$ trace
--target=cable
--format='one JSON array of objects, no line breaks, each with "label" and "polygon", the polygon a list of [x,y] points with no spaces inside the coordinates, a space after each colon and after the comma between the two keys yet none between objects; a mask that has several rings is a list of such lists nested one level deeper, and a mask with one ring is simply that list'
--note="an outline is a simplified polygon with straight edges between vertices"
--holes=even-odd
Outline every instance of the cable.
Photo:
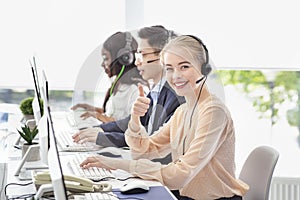
[{"label": "cable", "polygon": [[[26,194],[18,196],[15,197],[7,198],[7,200],[24,199],[24,200],[26,199],[34,196],[36,194]],[[29,183],[22,184],[16,183],[10,183],[5,186],[4,191],[6,197],[7,195],[7,187],[11,185],[23,186],[27,186],[31,184],[33,184],[33,182],[29,182]]]},{"label": "cable", "polygon": [[139,178],[137,177],[132,177],[122,178],[108,177],[103,177],[103,178],[95,180],[91,179],[93,182],[97,182],[106,181],[112,180],[112,179],[120,181],[125,181],[132,178]]},{"label": "cable", "polygon": [[194,113],[196,107],[201,95],[203,87],[207,79],[207,76],[205,76],[204,80],[201,86],[200,91],[198,94],[198,96],[192,111],[190,119],[190,123],[189,128],[191,128],[192,117]]},{"label": "cable", "polygon": [[27,200],[25,199],[30,198],[34,196],[36,194],[26,194],[18,196],[15,197],[7,198],[7,200],[13,200],[22,199]]},{"label": "cable", "polygon": [[137,177],[129,177],[125,178],[121,179],[123,178],[116,178],[116,180],[122,181],[126,181],[126,180],[134,178],[139,178]]},{"label": "cable", "polygon": [[[207,76],[205,76],[204,80],[201,86],[200,91],[198,94],[198,96],[193,108],[190,118],[189,130],[191,128],[192,118],[193,115],[196,107],[201,95],[203,87],[207,79]],[[185,153],[185,144],[187,136],[187,134],[184,138],[183,143],[183,156]]]},{"label": "cable", "polygon": [[105,177],[98,179],[90,178],[90,180],[91,180],[96,184],[99,182],[103,181],[116,180],[121,181],[125,181],[132,178],[138,178],[136,177],[132,177],[122,178],[118,178],[107,176],[109,177]]},{"label": "cable", "polygon": [[29,183],[22,184],[16,183],[10,183],[5,186],[4,191],[6,197],[7,195],[7,187],[11,185],[23,186],[27,186],[31,184],[33,184],[33,182],[29,182]]}]

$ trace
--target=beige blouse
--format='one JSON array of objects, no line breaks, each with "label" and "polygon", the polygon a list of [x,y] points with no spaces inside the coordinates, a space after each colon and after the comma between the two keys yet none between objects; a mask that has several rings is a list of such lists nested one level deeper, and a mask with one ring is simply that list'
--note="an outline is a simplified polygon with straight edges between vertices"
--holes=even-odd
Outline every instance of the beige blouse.
[{"label": "beige blouse", "polygon": [[[249,188],[247,184],[235,178],[235,134],[232,119],[225,105],[216,96],[211,96],[197,106],[191,120],[187,115],[187,103],[178,107],[172,118],[162,127],[152,135],[148,136],[144,127],[141,126],[139,131],[134,133],[129,122],[129,127],[125,134],[126,140],[132,151],[133,160],[123,160],[118,163],[112,160],[106,163],[109,166],[126,170],[135,175],[144,179],[152,179],[157,180],[172,190],[180,190],[180,195],[190,197],[194,199],[205,200],[216,199],[222,197],[230,197],[236,194],[242,196],[246,193]],[[171,151],[173,162],[166,165],[151,161],[149,159],[166,156]]]}]

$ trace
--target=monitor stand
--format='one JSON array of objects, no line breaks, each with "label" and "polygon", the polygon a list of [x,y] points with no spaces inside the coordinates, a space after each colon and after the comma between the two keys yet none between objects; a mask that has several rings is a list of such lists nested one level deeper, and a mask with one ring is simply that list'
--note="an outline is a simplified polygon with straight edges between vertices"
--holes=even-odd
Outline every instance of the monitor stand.
[{"label": "monitor stand", "polygon": [[[22,180],[28,180],[32,179],[30,170],[43,169],[48,169],[48,167],[44,162],[43,164],[42,160],[31,162],[26,162],[28,159],[30,154],[35,151],[40,149],[40,145],[31,145],[26,152],[24,156],[18,166],[16,171],[14,175],[19,177],[21,181]],[[20,174],[22,176],[19,176]]]}]

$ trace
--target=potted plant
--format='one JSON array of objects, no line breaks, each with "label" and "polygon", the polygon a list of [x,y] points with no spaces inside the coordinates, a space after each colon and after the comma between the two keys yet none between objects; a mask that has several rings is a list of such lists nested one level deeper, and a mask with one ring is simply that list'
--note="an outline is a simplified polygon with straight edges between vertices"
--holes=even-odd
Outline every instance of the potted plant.
[{"label": "potted plant", "polygon": [[[36,125],[32,130],[28,125],[25,124],[25,125],[20,128],[23,130],[17,130],[20,135],[25,141],[23,144],[22,149],[22,157],[24,156],[26,152],[30,145],[34,145],[39,143],[34,142],[34,139],[38,133],[38,130]],[[39,151],[37,148],[37,151],[31,154],[30,156],[31,157],[26,160],[28,161],[32,161],[39,160]]]},{"label": "potted plant", "polygon": [[34,119],[33,108],[32,109],[32,104],[34,97],[28,97],[24,99],[23,99],[20,104],[20,109],[24,117],[24,120],[25,122],[30,119]]},{"label": "potted plant", "polygon": [[[25,123],[29,120],[34,119],[34,114],[32,106],[32,103],[34,99],[34,97],[28,97],[24,99],[23,99],[20,104],[20,109],[24,117],[23,122]],[[40,99],[40,102],[42,110],[42,116],[43,114],[43,101],[44,100]]]}]

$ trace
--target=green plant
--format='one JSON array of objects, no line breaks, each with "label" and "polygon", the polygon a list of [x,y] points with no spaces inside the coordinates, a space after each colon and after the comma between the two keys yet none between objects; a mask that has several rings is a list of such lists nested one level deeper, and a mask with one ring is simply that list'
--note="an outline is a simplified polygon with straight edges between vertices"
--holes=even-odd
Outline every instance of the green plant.
[{"label": "green plant", "polygon": [[[24,99],[23,99],[20,104],[20,109],[24,116],[25,115],[31,115],[35,114],[33,112],[32,103],[34,99],[34,97],[28,97]],[[43,101],[41,98],[40,101],[42,109],[42,116],[43,114]]]},{"label": "green plant", "polygon": [[[267,74],[264,74],[263,71],[253,70],[219,70],[218,72],[223,81],[224,85],[234,85],[241,90],[247,94],[247,97],[251,99],[255,108],[261,113],[261,117],[265,117],[271,119],[272,125],[276,124],[279,118],[279,110],[285,107],[280,107],[288,102],[292,106],[286,113],[286,118],[289,124],[289,125],[297,127],[298,131],[298,136],[299,148],[300,146],[300,71],[296,71],[292,70],[288,71],[275,71],[275,77],[273,77],[273,80],[267,80]],[[257,89],[264,90],[264,94],[257,92]]]},{"label": "green plant", "polygon": [[33,140],[38,133],[38,130],[36,125],[32,130],[28,127],[30,126],[24,125],[25,126],[21,127],[22,131],[18,130],[17,130],[21,137],[26,141],[28,145],[32,145],[33,144]]}]

